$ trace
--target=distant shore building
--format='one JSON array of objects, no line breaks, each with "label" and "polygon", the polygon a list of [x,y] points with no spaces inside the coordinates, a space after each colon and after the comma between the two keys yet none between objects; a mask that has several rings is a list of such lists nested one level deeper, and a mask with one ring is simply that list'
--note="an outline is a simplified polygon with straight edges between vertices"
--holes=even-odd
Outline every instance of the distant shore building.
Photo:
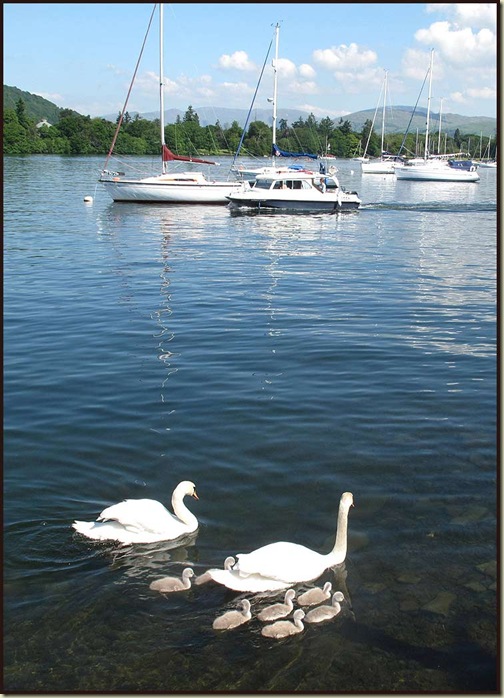
[{"label": "distant shore building", "polygon": [[36,128],[40,128],[44,126],[50,127],[53,125],[49,123],[46,118],[43,118],[41,121],[36,124]]}]

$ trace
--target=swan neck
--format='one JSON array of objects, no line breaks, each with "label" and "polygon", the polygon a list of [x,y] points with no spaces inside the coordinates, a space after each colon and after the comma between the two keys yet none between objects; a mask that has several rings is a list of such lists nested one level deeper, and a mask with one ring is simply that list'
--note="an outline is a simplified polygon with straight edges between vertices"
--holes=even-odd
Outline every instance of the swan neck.
[{"label": "swan neck", "polygon": [[184,496],[177,492],[174,492],[172,496],[172,507],[175,514],[183,523],[189,526],[197,526],[197,520],[196,518],[185,505],[183,500]]},{"label": "swan neck", "polygon": [[347,550],[347,539],[348,517],[348,508],[343,506],[340,504],[338,515],[337,528],[335,542],[331,555],[338,558],[338,561],[341,562],[345,559]]}]

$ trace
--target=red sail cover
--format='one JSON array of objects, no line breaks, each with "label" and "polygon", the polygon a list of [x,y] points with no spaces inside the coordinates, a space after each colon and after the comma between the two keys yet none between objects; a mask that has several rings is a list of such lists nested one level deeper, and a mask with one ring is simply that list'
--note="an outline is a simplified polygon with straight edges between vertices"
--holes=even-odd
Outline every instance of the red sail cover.
[{"label": "red sail cover", "polygon": [[184,161],[198,163],[203,164],[216,165],[216,163],[211,161],[184,156],[175,155],[166,145],[162,145],[162,156],[163,162],[174,161]]}]

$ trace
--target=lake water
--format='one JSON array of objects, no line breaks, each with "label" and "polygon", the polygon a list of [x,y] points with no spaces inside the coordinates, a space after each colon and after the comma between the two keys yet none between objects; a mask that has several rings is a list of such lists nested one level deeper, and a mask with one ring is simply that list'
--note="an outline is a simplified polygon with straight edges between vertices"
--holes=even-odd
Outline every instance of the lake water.
[{"label": "lake water", "polygon": [[[379,175],[361,175],[358,162],[337,161],[343,186],[357,190],[364,204],[359,211],[340,215],[232,214],[228,208],[114,204],[96,182],[103,158],[40,157],[4,158],[4,692],[100,692],[459,693],[499,690],[497,552],[496,171],[481,168],[479,184],[406,182]],[[212,583],[168,596],[149,590],[150,581],[192,566],[197,573],[223,564],[224,557],[277,540],[291,540],[325,553],[333,546],[339,498],[344,490],[353,492],[347,561],[320,577],[345,593],[340,615],[283,642],[263,638],[258,618],[236,630],[218,634],[211,622],[245,596]],[[183,479],[195,481],[200,500],[187,503],[201,522],[197,536],[178,548],[165,543],[131,546],[90,541],[72,530],[73,519],[93,521],[104,507],[127,498],[155,498],[170,506],[172,488]],[[225,179],[230,161],[224,160],[216,175]],[[254,615],[265,601],[250,596]]]}]

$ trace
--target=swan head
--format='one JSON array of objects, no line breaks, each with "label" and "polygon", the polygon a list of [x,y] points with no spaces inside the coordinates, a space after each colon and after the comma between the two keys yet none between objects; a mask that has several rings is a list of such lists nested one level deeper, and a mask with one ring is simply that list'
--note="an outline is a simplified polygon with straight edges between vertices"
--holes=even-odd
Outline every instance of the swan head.
[{"label": "swan head", "polygon": [[251,605],[249,600],[248,599],[244,599],[241,601],[241,605],[243,612],[243,613],[248,614],[250,611]]},{"label": "swan head", "polygon": [[302,609],[298,609],[294,612],[293,617],[294,621],[297,620],[301,620],[305,617],[305,613]]},{"label": "swan head", "polygon": [[181,481],[177,486],[174,492],[175,492],[183,496],[189,495],[198,500],[199,498],[196,492],[195,484],[190,481]]},{"label": "swan head", "polygon": [[353,494],[349,492],[346,492],[342,494],[340,501],[340,505],[348,510],[350,507],[354,506],[353,499]]},{"label": "swan head", "polygon": [[182,573],[182,578],[186,580],[194,576],[194,572],[192,568],[185,568]]},{"label": "swan head", "polygon": [[223,566],[224,570],[228,570],[232,568],[235,563],[235,558],[232,556],[228,556],[224,561],[224,562]]},{"label": "swan head", "polygon": [[332,583],[329,581],[328,581],[324,584],[323,591],[324,593],[328,595],[329,595],[332,589]]},{"label": "swan head", "polygon": [[295,599],[296,595],[296,593],[294,589],[288,589],[285,594],[285,595],[284,599],[287,603],[289,600],[292,601]]},{"label": "swan head", "polygon": [[342,592],[341,591],[337,591],[333,594],[332,599],[332,603],[335,607],[337,602],[341,602],[344,600],[344,596]]}]

